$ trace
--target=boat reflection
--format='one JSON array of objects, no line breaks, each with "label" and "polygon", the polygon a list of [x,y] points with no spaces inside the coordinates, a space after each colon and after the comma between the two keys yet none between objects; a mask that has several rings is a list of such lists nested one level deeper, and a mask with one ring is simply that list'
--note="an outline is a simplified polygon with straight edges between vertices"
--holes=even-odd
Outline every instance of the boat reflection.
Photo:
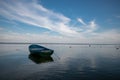
[{"label": "boat reflection", "polygon": [[42,57],[37,55],[31,54],[29,54],[29,59],[33,61],[34,63],[38,64],[43,63],[50,62],[54,61],[52,57],[50,56],[46,57]]}]

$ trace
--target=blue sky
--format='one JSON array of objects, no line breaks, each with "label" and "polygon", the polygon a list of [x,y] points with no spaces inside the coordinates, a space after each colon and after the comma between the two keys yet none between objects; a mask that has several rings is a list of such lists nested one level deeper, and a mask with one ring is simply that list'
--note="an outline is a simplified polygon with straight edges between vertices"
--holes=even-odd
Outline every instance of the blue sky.
[{"label": "blue sky", "polygon": [[61,42],[84,43],[120,43],[120,8],[119,10],[120,5],[120,1],[118,0],[10,0],[0,0],[0,42]]}]

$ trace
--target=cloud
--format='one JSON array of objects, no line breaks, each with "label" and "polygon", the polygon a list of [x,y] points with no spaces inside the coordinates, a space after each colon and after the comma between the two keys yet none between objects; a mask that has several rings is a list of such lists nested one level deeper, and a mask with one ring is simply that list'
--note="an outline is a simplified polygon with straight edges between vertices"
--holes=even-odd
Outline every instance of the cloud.
[{"label": "cloud", "polygon": [[57,36],[53,35],[55,36],[51,35],[47,34],[48,33],[38,34],[34,34],[28,33],[24,34],[13,32],[7,32],[9,33],[0,34],[0,38],[1,36],[0,41],[1,42],[31,42],[35,43],[33,42],[47,43],[47,42],[50,43],[55,43],[56,42],[58,43],[61,42],[59,43],[64,42],[71,42],[70,38],[62,36]]},{"label": "cloud", "polygon": [[10,20],[19,21],[27,24],[37,26],[35,27],[40,27],[48,29],[52,31],[57,32],[61,34],[67,35],[78,34],[76,31],[70,29],[69,27],[69,23],[71,19],[59,13],[56,13],[51,10],[47,10],[49,9],[43,7],[43,6],[39,4],[35,1],[28,2],[16,0],[17,1],[11,0],[9,3],[9,0],[2,0],[0,3],[0,4],[2,7],[0,9],[0,15],[1,15]]},{"label": "cloud", "polygon": [[116,18],[120,18],[120,16],[116,16]]},{"label": "cloud", "polygon": [[86,23],[80,18],[77,19],[81,24],[86,25]]},{"label": "cloud", "polygon": [[[14,24],[16,25],[15,27],[22,31],[25,31],[21,29],[23,27],[17,26],[16,22],[21,22],[26,24],[35,26],[36,27],[40,27],[45,28],[51,31],[52,32],[56,32],[62,35],[57,36],[59,35],[50,35],[45,33],[41,34],[37,34],[27,33],[25,34],[12,32],[8,32],[0,34],[0,41],[16,42],[67,42],[84,43],[98,43],[96,42],[103,43],[110,43],[115,42],[120,43],[120,38],[119,40],[120,34],[119,32],[115,30],[111,30],[103,32],[97,33],[99,32],[95,32],[99,27],[95,20],[90,20],[90,21],[85,23],[83,19],[79,18],[78,17],[76,22],[79,22],[83,25],[74,25],[72,26],[73,23],[71,23],[72,21],[73,20],[69,18],[60,13],[56,12],[55,12],[44,7],[39,3],[38,4],[37,0],[28,1],[22,0],[10,0],[12,1],[6,0],[0,0],[0,15],[5,18],[8,19],[8,23]],[[1,28],[0,28],[1,31],[3,29]]]},{"label": "cloud", "polygon": [[79,37],[74,37],[74,38],[62,36],[61,34],[61,36],[53,35],[49,35],[48,33],[38,34],[29,33],[23,34],[14,32],[10,32],[2,34],[0,34],[0,42],[29,42],[44,43],[56,43],[54,42],[59,43],[102,43],[100,44],[107,43],[113,44],[116,43],[120,43],[120,37],[119,39],[120,35],[120,32],[115,30],[109,30],[111,31],[107,31],[102,33],[96,33],[94,36],[90,37],[86,37],[82,35]]},{"label": "cloud", "polygon": [[91,20],[87,26],[87,31],[86,29],[87,34],[89,32],[95,32],[93,31],[97,30],[98,26],[95,22],[95,20],[92,20],[92,22]]},{"label": "cloud", "polygon": [[92,21],[88,24],[87,24],[80,18],[76,19],[84,26],[82,27],[78,27],[80,28],[73,26],[71,26],[71,19],[67,17],[62,14],[54,12],[53,11],[48,9],[44,7],[40,4],[37,3],[37,1],[32,1],[26,2],[23,0],[11,0],[9,3],[9,0],[4,0],[0,1],[0,6],[1,4],[0,11],[0,15],[1,15],[9,20],[13,22],[14,21],[22,22],[24,23],[38,27],[46,28],[47,29],[51,31],[56,32],[62,35],[66,36],[77,37],[82,35],[82,33],[86,33],[95,31],[96,27],[96,25],[95,21]]},{"label": "cloud", "polygon": [[81,18],[76,19],[81,23],[82,23],[82,27],[79,29],[80,28],[76,28],[78,29],[83,33],[90,33],[90,34],[94,33],[94,30],[95,32],[98,28],[98,26],[95,21],[96,20],[91,20],[88,24],[84,22]]},{"label": "cloud", "polygon": [[0,27],[0,31],[2,31],[4,29]]}]

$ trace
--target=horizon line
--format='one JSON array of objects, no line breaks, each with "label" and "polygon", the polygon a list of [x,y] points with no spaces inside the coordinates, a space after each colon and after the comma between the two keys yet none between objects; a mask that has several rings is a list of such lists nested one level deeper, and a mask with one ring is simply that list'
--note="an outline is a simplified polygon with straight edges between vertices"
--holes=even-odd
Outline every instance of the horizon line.
[{"label": "horizon line", "polygon": [[38,42],[0,42],[0,44],[53,44],[66,45],[120,45],[120,44],[114,43],[54,43],[50,42],[52,43],[48,42],[50,43],[45,42],[47,43],[43,42],[44,43],[40,42],[36,43]]}]

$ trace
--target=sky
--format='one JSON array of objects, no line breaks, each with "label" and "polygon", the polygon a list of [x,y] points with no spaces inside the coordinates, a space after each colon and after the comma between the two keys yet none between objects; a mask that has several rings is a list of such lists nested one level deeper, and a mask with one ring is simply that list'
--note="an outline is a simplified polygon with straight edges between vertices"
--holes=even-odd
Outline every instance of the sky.
[{"label": "sky", "polygon": [[51,43],[111,43],[120,44],[120,0],[0,0],[0,42],[24,42]]}]

